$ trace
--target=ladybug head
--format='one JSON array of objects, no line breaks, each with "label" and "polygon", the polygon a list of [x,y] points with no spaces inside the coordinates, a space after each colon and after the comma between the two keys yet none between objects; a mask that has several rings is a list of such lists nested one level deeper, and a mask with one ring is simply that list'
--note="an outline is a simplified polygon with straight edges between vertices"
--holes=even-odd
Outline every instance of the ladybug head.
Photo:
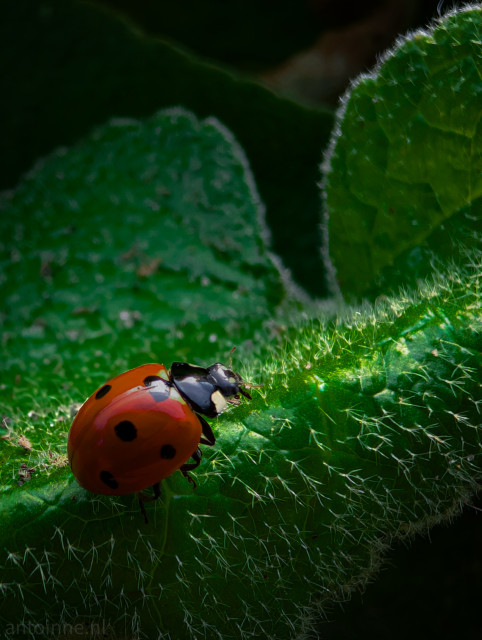
[{"label": "ladybug head", "polygon": [[234,372],[220,363],[216,363],[207,368],[207,370],[221,393],[226,399],[236,397],[240,393],[247,398],[251,400],[251,396],[242,389],[243,386],[249,386],[238,373]]},{"label": "ladybug head", "polygon": [[252,386],[242,380],[240,375],[220,363],[216,363],[206,368],[186,363],[175,362],[171,365],[170,376],[171,381],[182,396],[195,412],[201,413],[209,417],[215,417],[224,411],[229,404],[240,404],[240,394],[248,399],[252,398],[242,387],[248,388]]}]

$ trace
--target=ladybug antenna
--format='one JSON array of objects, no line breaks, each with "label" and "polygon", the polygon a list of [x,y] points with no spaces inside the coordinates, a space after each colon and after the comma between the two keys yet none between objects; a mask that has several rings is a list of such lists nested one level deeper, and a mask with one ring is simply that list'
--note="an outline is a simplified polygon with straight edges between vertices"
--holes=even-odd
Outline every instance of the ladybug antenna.
[{"label": "ladybug antenna", "polygon": [[[262,384],[256,384],[248,382],[243,380],[242,386],[246,389],[260,388],[264,385]],[[229,368],[231,369],[233,368],[232,363],[232,359],[233,361],[232,355],[236,349],[236,346],[233,346],[229,353]],[[241,394],[249,399],[252,397],[241,388],[238,389]]]},{"label": "ladybug antenna", "polygon": [[236,349],[236,346],[233,346],[229,353],[229,368],[232,369],[232,355]]}]

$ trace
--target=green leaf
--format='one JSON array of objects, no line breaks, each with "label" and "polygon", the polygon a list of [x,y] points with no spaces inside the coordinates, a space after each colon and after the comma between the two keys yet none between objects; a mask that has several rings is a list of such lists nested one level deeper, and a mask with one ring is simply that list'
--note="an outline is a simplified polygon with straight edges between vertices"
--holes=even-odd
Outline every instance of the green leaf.
[{"label": "green leaf", "polygon": [[0,502],[2,525],[0,536],[3,599],[0,608],[4,628],[13,633],[16,624],[76,625],[86,634],[93,624],[118,636],[141,634],[191,639],[261,637],[273,640],[300,638],[314,626],[321,608],[367,581],[393,537],[411,534],[455,513],[480,485],[482,456],[480,446],[480,382],[482,374],[481,256],[461,271],[454,267],[413,295],[388,300],[376,309],[350,312],[343,322],[325,324],[322,320],[295,327],[290,349],[261,362],[252,380],[265,382],[252,401],[222,416],[214,426],[219,443],[207,454],[198,473],[195,493],[178,473],[164,481],[160,504],[148,505],[150,524],[145,526],[134,499],[93,496],[78,487],[66,469],[39,473],[21,488],[6,491]]},{"label": "green leaf", "polygon": [[232,346],[254,338],[258,327],[269,318],[285,290],[266,250],[263,211],[244,154],[229,132],[214,119],[200,121],[186,111],[175,109],[159,113],[147,121],[117,120],[94,132],[89,138],[70,150],[62,148],[38,164],[13,193],[6,193],[0,201],[0,222],[2,278],[0,296],[4,302],[2,368],[6,374],[2,393],[9,405],[13,397],[33,409],[30,391],[33,376],[44,380],[42,394],[75,390],[75,400],[82,400],[110,370],[111,374],[143,362],[184,358],[200,361],[216,350],[227,354]]},{"label": "green leaf", "polygon": [[[300,319],[290,317],[283,328],[276,315],[285,290],[266,250],[257,196],[241,150],[216,121],[201,121],[182,111],[170,111],[145,123],[129,120],[113,122],[70,150],[60,151],[38,165],[13,194],[3,197],[1,215],[3,327],[2,399],[0,533],[0,620],[7,635],[44,637],[87,636],[244,639],[255,637],[280,640],[305,637],[315,626],[321,610],[371,578],[383,552],[396,537],[408,535],[455,514],[481,485],[480,384],[482,377],[481,254],[474,252],[463,267],[449,264],[415,293],[380,300],[376,308],[352,309],[331,323],[306,304]],[[70,401],[81,400],[110,375],[163,354],[197,361],[228,350],[234,338],[254,350],[243,377],[264,387],[253,391],[254,398],[212,423],[218,440],[196,473],[196,492],[178,473],[164,480],[161,501],[147,505],[151,524],[145,526],[134,495],[111,499],[81,490],[67,467],[64,453]],[[274,336],[285,329],[286,348],[274,349]]]},{"label": "green leaf", "polygon": [[481,246],[480,219],[482,212],[482,133],[480,115],[482,96],[482,8],[473,7],[439,20],[430,31],[418,32],[400,41],[396,48],[385,57],[374,73],[361,78],[348,93],[338,116],[338,125],[325,166],[328,172],[325,184],[329,234],[330,252],[342,290],[348,295],[376,294],[402,284],[414,285],[416,278],[429,275],[434,254],[445,261],[459,254],[459,246]]},{"label": "green leaf", "polygon": [[0,100],[0,134],[3,152],[0,158],[0,188],[11,188],[36,159],[50,152],[59,145],[72,145],[112,117],[147,118],[160,109],[180,105],[192,111],[200,118],[215,116],[233,132],[248,156],[267,214],[273,237],[273,247],[303,286],[319,296],[326,292],[322,262],[319,255],[317,168],[321,148],[327,144],[333,122],[333,113],[325,109],[310,109],[281,98],[259,84],[194,58],[191,54],[162,40],[147,37],[112,15],[88,3],[71,0],[5,0],[0,23],[0,56],[4,63],[0,69],[0,82],[5,100]]}]

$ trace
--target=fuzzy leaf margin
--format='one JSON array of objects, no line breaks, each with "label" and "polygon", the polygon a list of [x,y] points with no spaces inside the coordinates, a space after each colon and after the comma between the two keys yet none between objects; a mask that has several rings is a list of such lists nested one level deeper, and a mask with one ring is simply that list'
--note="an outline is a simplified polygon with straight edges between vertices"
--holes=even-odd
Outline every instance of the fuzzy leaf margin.
[{"label": "fuzzy leaf margin", "polygon": [[328,231],[329,252],[340,288],[347,297],[374,296],[402,285],[414,286],[417,278],[426,277],[431,271],[434,256],[446,261],[460,254],[460,247],[482,247],[482,235],[479,228],[482,211],[482,125],[480,106],[482,99],[482,10],[479,4],[450,14],[439,20],[429,30],[416,32],[400,40],[394,49],[387,54],[371,75],[363,75],[349,90],[337,115],[337,125],[324,163],[325,221]]}]

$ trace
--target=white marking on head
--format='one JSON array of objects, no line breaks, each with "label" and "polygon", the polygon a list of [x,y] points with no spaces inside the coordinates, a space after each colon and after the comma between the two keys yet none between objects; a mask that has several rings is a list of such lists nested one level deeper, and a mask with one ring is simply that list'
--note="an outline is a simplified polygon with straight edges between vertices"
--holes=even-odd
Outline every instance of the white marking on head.
[{"label": "white marking on head", "polygon": [[226,408],[227,406],[227,402],[225,398],[219,390],[217,390],[212,393],[211,398],[212,401],[215,407],[218,414],[223,412]]}]

